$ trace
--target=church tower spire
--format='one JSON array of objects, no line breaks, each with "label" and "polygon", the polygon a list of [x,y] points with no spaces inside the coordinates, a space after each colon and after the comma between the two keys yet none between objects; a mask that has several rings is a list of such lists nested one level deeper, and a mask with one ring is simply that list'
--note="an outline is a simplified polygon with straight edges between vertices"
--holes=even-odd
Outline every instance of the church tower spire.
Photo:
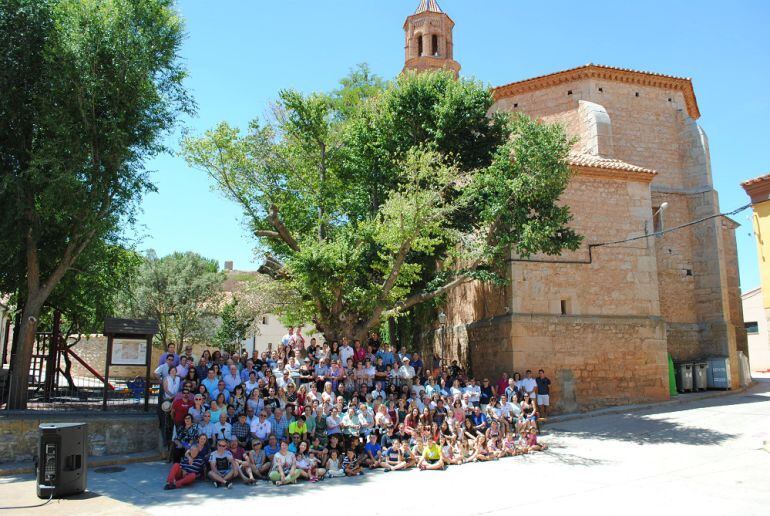
[{"label": "church tower spire", "polygon": [[404,27],[406,41],[405,50],[405,62],[404,71],[409,70],[423,71],[428,70],[450,70],[458,77],[461,66],[453,57],[453,33],[454,23],[450,17],[442,11],[436,0],[421,0],[416,12],[407,18]]}]

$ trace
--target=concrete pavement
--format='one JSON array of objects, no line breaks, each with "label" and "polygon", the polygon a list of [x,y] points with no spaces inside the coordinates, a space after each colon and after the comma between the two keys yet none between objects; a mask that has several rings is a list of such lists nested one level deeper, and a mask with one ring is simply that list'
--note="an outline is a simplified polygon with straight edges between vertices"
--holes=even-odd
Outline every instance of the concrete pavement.
[{"label": "concrete pavement", "polygon": [[[276,514],[297,510],[337,516],[347,514],[513,514],[517,512],[603,514],[622,512],[628,514],[770,514],[770,454],[762,446],[770,437],[770,383],[766,379],[744,392],[633,411],[551,423],[543,440],[552,446],[548,452],[487,463],[453,467],[444,472],[377,472],[354,479],[334,479],[317,484],[277,487],[261,483],[258,487],[234,486],[231,490],[215,489],[209,484],[200,483],[191,488],[163,492],[162,488],[168,464],[156,462],[128,465],[124,472],[108,474],[89,471],[89,499],[58,500],[40,509],[25,509],[23,514],[169,514],[184,508],[185,515],[241,513],[245,508]],[[0,506],[35,502],[34,483],[26,477],[0,479]]]}]

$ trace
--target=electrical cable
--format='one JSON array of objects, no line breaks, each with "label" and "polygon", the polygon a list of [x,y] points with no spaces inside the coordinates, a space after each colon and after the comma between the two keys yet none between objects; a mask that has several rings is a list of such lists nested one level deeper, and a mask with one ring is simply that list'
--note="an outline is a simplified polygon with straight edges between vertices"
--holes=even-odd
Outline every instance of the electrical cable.
[{"label": "electrical cable", "polygon": [[46,505],[52,501],[53,493],[52,489],[50,494],[49,499],[44,502],[38,504],[32,505],[20,506],[0,507],[0,510],[11,510],[24,509],[41,507]]},{"label": "electrical cable", "polygon": [[736,214],[751,207],[750,203],[728,212],[719,213],[705,217],[677,226],[660,231],[639,236],[626,239],[599,243],[595,244],[589,244],[588,249],[588,260],[548,260],[509,258],[507,262],[553,263],[556,264],[592,264],[593,258],[592,252],[593,248],[613,245],[645,239],[652,237],[656,237],[719,217],[725,217]]}]

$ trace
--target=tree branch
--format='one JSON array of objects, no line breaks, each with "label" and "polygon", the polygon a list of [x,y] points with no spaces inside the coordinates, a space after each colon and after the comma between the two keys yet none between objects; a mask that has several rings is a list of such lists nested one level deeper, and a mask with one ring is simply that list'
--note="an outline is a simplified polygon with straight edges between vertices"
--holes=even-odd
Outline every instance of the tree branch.
[{"label": "tree branch", "polygon": [[276,239],[281,239],[281,235],[277,232],[276,231],[262,230],[257,230],[254,232],[255,236],[260,237]]},{"label": "tree branch", "polygon": [[299,252],[300,248],[296,240],[292,236],[289,231],[278,216],[278,207],[274,204],[270,207],[270,212],[268,216],[268,220],[275,229],[285,243],[295,252]]},{"label": "tree branch", "polygon": [[443,286],[431,292],[422,292],[411,296],[390,310],[383,312],[382,316],[387,317],[395,315],[421,303],[428,301],[470,280],[471,278],[469,272],[471,271],[466,271],[456,277],[451,281]]},{"label": "tree branch", "polygon": [[411,248],[412,242],[411,238],[403,242],[395,259],[393,267],[388,277],[384,283],[377,299],[373,313],[365,324],[367,330],[375,325],[379,321],[384,309],[383,303],[394,286],[400,273],[400,270]]}]

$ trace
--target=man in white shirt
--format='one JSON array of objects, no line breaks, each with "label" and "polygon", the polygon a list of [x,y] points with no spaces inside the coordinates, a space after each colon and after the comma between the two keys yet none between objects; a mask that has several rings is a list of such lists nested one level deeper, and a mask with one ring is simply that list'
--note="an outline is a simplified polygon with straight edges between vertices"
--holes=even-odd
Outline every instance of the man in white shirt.
[{"label": "man in white shirt", "polygon": [[479,406],[480,400],[481,390],[480,386],[476,385],[475,380],[476,379],[470,378],[468,384],[465,388],[464,392],[469,394],[469,400],[473,406]]},{"label": "man in white shirt", "polygon": [[164,363],[157,367],[154,371],[155,376],[162,381],[169,375],[169,369],[173,367],[174,359],[174,355],[167,355]]},{"label": "man in white shirt", "polygon": [[224,439],[229,442],[232,436],[231,430],[232,430],[231,424],[227,420],[227,414],[223,412],[220,414],[220,418],[219,422],[216,426],[216,430],[215,437],[218,440]]},{"label": "man in white shirt", "polygon": [[294,330],[293,326],[288,328],[288,333],[282,337],[281,341],[282,345],[287,346],[291,346],[293,347],[295,339]]},{"label": "man in white shirt", "polygon": [[413,381],[416,374],[414,368],[410,364],[410,359],[405,357],[403,360],[403,365],[400,366],[398,370],[398,376],[401,385],[407,385],[411,390]]},{"label": "man in white shirt", "polygon": [[367,386],[371,388],[373,384],[374,379],[376,372],[376,368],[372,364],[370,359],[367,359],[364,366],[365,374],[365,381]]},{"label": "man in white shirt", "polygon": [[291,379],[289,371],[284,371],[283,374],[276,376],[276,383],[279,388],[287,389],[289,383],[293,383],[292,379]]},{"label": "man in white shirt", "polygon": [[264,442],[269,436],[272,430],[272,425],[267,419],[267,414],[264,409],[260,413],[258,418],[253,421],[250,427],[250,431],[252,436]]},{"label": "man in white shirt", "polygon": [[377,382],[376,385],[375,389],[373,390],[371,394],[373,399],[377,399],[378,397],[384,400],[387,399],[387,395],[386,395],[385,391],[382,390],[382,386],[381,382]]},{"label": "man in white shirt", "polygon": [[230,365],[229,368],[229,373],[222,376],[227,390],[232,393],[237,385],[241,385],[241,378],[236,365]]},{"label": "man in white shirt", "polygon": [[342,341],[342,345],[339,350],[339,356],[341,364],[344,366],[347,364],[347,359],[353,357],[354,353],[354,349],[350,345],[348,341],[347,337],[343,337]]},{"label": "man in white shirt", "polygon": [[522,386],[525,392],[525,393],[529,394],[530,399],[536,399],[536,394],[537,384],[536,380],[532,376],[532,371],[527,369],[525,378],[522,381]]}]

